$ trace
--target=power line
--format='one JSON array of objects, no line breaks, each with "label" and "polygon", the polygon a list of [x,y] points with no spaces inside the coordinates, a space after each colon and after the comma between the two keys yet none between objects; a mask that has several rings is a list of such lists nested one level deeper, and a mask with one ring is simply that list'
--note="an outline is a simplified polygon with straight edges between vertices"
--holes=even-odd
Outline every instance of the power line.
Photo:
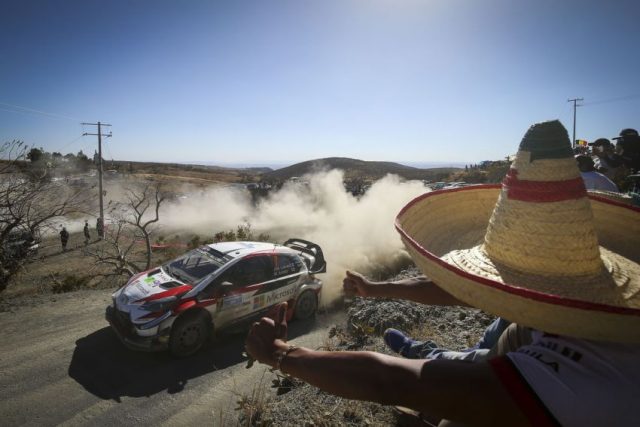
[{"label": "power line", "polygon": [[75,121],[79,121],[80,119],[72,117],[62,114],[53,113],[22,106],[1,102],[0,101],[0,105],[7,107],[12,108],[12,110],[2,109],[4,111],[27,114],[40,115],[56,118],[61,118]]},{"label": "power line", "polygon": [[79,136],[73,140],[66,144],[60,148],[53,151],[61,152],[66,148],[70,146],[74,143],[81,139],[84,135],[81,135]]},{"label": "power line", "polygon": [[605,99],[599,101],[595,101],[584,103],[581,105],[587,106],[603,104],[624,101],[626,101],[640,98],[640,94],[631,94],[633,95],[628,95],[624,96]]}]

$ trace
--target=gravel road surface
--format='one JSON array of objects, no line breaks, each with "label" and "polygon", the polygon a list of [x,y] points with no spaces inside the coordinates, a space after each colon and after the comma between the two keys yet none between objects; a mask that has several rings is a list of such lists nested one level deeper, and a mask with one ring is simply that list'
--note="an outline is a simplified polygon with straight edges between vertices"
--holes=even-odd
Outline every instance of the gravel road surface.
[{"label": "gravel road surface", "polygon": [[[105,307],[109,304],[111,291],[94,290],[34,298],[28,301],[3,301],[0,314],[0,414],[3,426],[30,425],[203,425],[235,425],[238,393],[249,393],[257,386],[268,387],[275,376],[260,364],[248,370],[242,356],[244,334],[228,335],[220,338],[194,357],[175,361],[166,353],[138,353],[124,348],[112,332],[104,318]],[[344,313],[319,314],[316,319],[305,323],[295,322],[290,325],[290,340],[300,345],[317,348],[324,342],[327,327],[337,322]]]}]

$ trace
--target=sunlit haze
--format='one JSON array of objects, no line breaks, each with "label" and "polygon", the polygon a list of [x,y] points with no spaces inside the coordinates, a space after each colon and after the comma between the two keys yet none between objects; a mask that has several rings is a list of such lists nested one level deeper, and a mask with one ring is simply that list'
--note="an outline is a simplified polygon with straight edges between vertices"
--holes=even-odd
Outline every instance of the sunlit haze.
[{"label": "sunlit haze", "polygon": [[0,140],[18,139],[49,151],[94,153],[96,137],[81,137],[82,133],[96,131],[79,123],[102,121],[112,124],[113,137],[107,140],[104,155],[106,159],[169,162],[206,162],[210,164],[283,164],[330,156],[403,162],[474,162],[512,155],[529,124],[558,117],[571,133],[574,112],[568,98],[585,98],[578,110],[576,138],[614,137],[624,127],[640,127],[640,35],[638,24],[640,5],[637,1],[516,1],[507,0],[395,1],[390,0],[256,1],[79,1],[5,1],[0,9]]}]

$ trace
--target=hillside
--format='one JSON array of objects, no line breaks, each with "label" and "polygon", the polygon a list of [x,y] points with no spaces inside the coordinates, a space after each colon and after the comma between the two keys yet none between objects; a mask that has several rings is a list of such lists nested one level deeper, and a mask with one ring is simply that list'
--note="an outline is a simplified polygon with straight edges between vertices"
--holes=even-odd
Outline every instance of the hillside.
[{"label": "hillside", "polygon": [[331,157],[329,158],[317,159],[299,163],[267,173],[262,174],[264,180],[281,181],[322,170],[340,169],[344,171],[346,180],[358,178],[376,180],[388,174],[395,174],[407,179],[438,180],[448,176],[452,173],[462,169],[456,168],[444,168],[422,169],[406,166],[392,162],[370,161],[339,157]]},{"label": "hillside", "polygon": [[228,168],[217,166],[184,164],[172,163],[139,162],[121,161],[104,161],[104,170],[115,170],[122,174],[148,175],[167,178],[172,177],[179,177],[196,180],[215,182],[250,182],[261,173],[272,170],[268,168],[252,168],[240,169]]}]

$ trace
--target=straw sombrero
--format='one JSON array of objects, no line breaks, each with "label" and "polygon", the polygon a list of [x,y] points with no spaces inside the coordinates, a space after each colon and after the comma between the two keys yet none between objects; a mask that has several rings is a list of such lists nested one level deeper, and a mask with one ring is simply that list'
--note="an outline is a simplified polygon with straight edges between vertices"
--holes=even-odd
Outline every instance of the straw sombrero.
[{"label": "straw sombrero", "polygon": [[596,340],[640,343],[640,209],[598,195],[588,195],[574,159],[566,130],[557,120],[533,125],[524,136],[515,159],[502,185],[481,185],[427,193],[411,201],[396,217],[396,227],[411,256],[424,273],[443,289],[462,301],[520,324],[551,333]]}]

